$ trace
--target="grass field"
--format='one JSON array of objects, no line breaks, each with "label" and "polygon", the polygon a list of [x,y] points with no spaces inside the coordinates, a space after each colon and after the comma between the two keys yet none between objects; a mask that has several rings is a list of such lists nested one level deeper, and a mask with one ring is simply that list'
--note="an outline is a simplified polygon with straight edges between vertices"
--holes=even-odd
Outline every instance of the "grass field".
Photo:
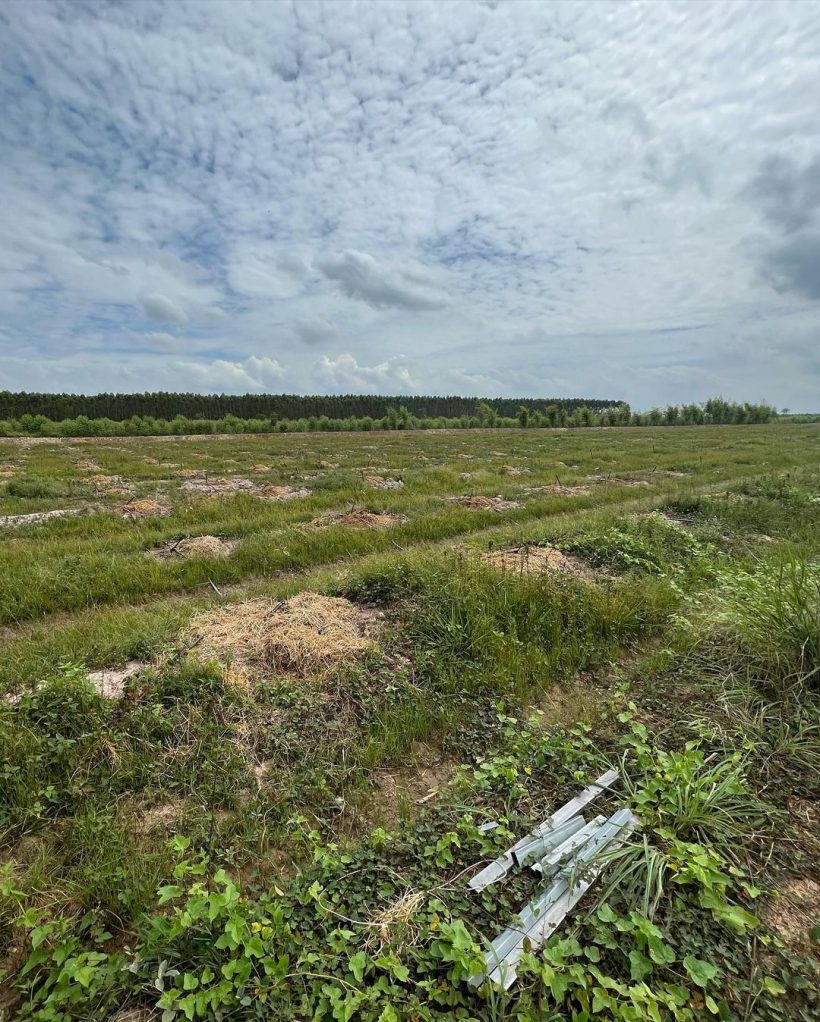
[{"label": "grass field", "polygon": [[[315,1019],[358,1020],[815,1019],[818,1015],[820,889],[820,425],[262,436],[0,442],[0,1019]],[[620,792],[642,819],[640,831],[543,952],[525,956],[519,984],[509,993],[466,985],[484,946],[538,887],[536,876],[517,875],[477,896],[465,885],[474,864],[492,858],[609,765],[622,769]]]}]

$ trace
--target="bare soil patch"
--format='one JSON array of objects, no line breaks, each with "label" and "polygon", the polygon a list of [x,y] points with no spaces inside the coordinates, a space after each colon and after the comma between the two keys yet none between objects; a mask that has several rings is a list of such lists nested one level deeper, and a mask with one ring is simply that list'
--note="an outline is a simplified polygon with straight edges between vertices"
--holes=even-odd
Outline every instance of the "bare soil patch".
[{"label": "bare soil patch", "polygon": [[121,668],[105,668],[97,671],[89,672],[88,676],[97,689],[100,695],[106,698],[119,699],[123,697],[127,683],[130,679],[139,675],[152,665],[142,661],[130,661]]},{"label": "bare soil patch", "polygon": [[569,486],[558,483],[532,487],[528,487],[526,493],[542,493],[559,496],[589,496],[592,492],[589,487],[583,486]]},{"label": "bare soil patch", "polygon": [[351,528],[372,529],[382,529],[406,522],[408,517],[399,513],[379,512],[374,512],[364,508],[355,508],[347,512],[338,512],[325,515],[315,520],[312,524],[322,527],[334,525],[343,525]]},{"label": "bare soil patch", "polygon": [[579,558],[566,554],[554,547],[525,545],[501,550],[488,551],[482,555],[482,562],[499,569],[524,574],[543,572],[557,572],[588,581],[594,580],[595,576],[589,567]]},{"label": "bare soil patch", "polygon": [[133,500],[118,505],[117,510],[127,520],[135,520],[152,517],[164,517],[170,515],[172,511],[170,506],[160,501],[148,498]]},{"label": "bare soil patch", "polygon": [[373,818],[389,826],[397,825],[403,816],[414,815],[415,808],[435,799],[452,777],[456,764],[446,759],[440,752],[427,746],[418,746],[413,749],[414,763],[407,767],[393,771],[379,771],[374,777],[376,788],[372,814]]},{"label": "bare soil patch", "polygon": [[764,910],[763,917],[767,924],[789,945],[806,945],[809,941],[808,931],[820,922],[820,884],[809,878],[791,878],[774,895]]},{"label": "bare soil patch", "polygon": [[625,477],[621,477],[608,475],[591,475],[585,477],[585,481],[597,484],[612,485],[628,487],[648,487],[651,485],[648,481]]},{"label": "bare soil patch", "polygon": [[482,495],[473,495],[469,496],[462,496],[447,498],[448,502],[456,505],[478,510],[486,510],[500,512],[518,508],[522,506],[519,502],[507,500],[500,496],[494,497],[490,497]]},{"label": "bare soil patch", "polygon": [[71,516],[83,513],[83,509],[76,508],[72,509],[60,509],[43,512],[38,512],[14,515],[0,516],[0,528],[14,528],[36,524],[40,524],[51,519]]},{"label": "bare soil patch", "polygon": [[238,546],[238,541],[210,535],[204,535],[164,543],[160,546],[149,551],[148,554],[160,560],[195,557],[226,557]]},{"label": "bare soil patch", "polygon": [[198,492],[210,494],[218,494],[252,490],[256,489],[256,483],[246,478],[237,476],[228,478],[223,477],[188,479],[182,484],[181,489],[188,492]]},{"label": "bare soil patch", "polygon": [[374,646],[373,637],[378,629],[376,617],[347,600],[310,593],[303,593],[286,601],[258,598],[197,615],[191,623],[188,639],[199,639],[196,651],[198,657],[213,658],[248,676],[280,674],[303,677],[326,675],[341,664],[353,662]]}]

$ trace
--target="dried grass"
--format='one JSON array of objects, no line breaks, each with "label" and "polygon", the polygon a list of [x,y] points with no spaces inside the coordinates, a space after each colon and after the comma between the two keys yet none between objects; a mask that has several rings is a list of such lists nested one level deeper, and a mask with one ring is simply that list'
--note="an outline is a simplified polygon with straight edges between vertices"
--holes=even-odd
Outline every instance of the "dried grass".
[{"label": "dried grass", "polygon": [[427,898],[427,891],[407,890],[393,902],[371,916],[369,922],[372,929],[367,941],[369,947],[376,945],[381,949],[388,945],[394,946],[406,946],[416,942],[420,928],[412,921]]},{"label": "dried grass", "polygon": [[148,552],[153,556],[162,560],[178,557],[226,557],[239,545],[237,540],[227,540],[213,535],[204,535],[166,543]]},{"label": "dried grass", "polygon": [[250,479],[237,476],[235,477],[225,478],[189,479],[181,485],[181,489],[190,492],[199,492],[213,494],[217,494],[251,490],[255,490],[256,486]]},{"label": "dried grass", "polygon": [[566,555],[556,548],[547,546],[526,545],[507,549],[485,552],[482,556],[482,562],[499,569],[524,574],[544,572],[557,572],[588,581],[593,580],[595,576],[586,564],[578,558]]},{"label": "dried grass", "polygon": [[591,475],[584,478],[585,480],[592,483],[599,484],[628,487],[649,487],[651,484],[645,480],[607,475]]},{"label": "dried grass", "polygon": [[375,627],[373,618],[346,599],[329,597],[313,593],[303,593],[286,601],[258,598],[200,614],[191,622],[189,638],[198,638],[197,655],[231,663],[231,668],[248,676],[283,673],[303,677],[326,675],[341,664],[353,662],[374,646],[371,634]]},{"label": "dried grass", "polygon": [[132,520],[153,517],[163,517],[171,514],[171,507],[157,500],[145,498],[145,499],[132,500],[117,506],[117,510],[125,519]]},{"label": "dried grass", "polygon": [[382,529],[406,522],[408,517],[399,513],[375,512],[362,508],[355,508],[348,512],[338,512],[325,515],[311,523],[321,527],[336,525],[343,525],[351,528],[374,529]]},{"label": "dried grass", "polygon": [[263,499],[271,501],[285,501],[297,498],[306,497],[310,495],[310,490],[303,487],[294,487],[286,485],[271,485],[260,487],[256,490],[256,494]]},{"label": "dried grass", "polygon": [[372,475],[366,475],[363,480],[367,485],[373,488],[383,490],[401,490],[404,486],[404,482],[399,479],[388,477],[384,477]]},{"label": "dried grass", "polygon": [[500,495],[496,497],[490,497],[482,495],[473,495],[469,496],[462,496],[447,498],[448,502],[471,509],[501,512],[521,507],[519,502],[507,500],[503,499]]},{"label": "dried grass", "polygon": [[559,496],[589,496],[591,491],[588,487],[582,486],[567,486],[559,483],[526,488],[528,493],[544,493]]},{"label": "dried grass", "polygon": [[92,485],[96,488],[102,490],[116,488],[128,492],[129,484],[125,483],[121,476],[117,475],[96,474],[83,478],[81,482]]}]

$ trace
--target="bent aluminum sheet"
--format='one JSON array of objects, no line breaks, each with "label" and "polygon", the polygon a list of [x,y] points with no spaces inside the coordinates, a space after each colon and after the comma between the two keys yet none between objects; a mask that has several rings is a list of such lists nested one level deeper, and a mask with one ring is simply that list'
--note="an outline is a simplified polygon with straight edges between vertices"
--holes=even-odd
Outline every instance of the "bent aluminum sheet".
[{"label": "bent aluminum sheet", "polygon": [[535,855],[543,854],[555,845],[539,844],[541,840],[564,823],[576,816],[603,791],[611,787],[618,779],[618,772],[614,769],[606,772],[599,777],[576,797],[568,802],[481,871],[469,881],[469,886],[476,891],[481,891],[505,876],[513,866],[529,860]]},{"label": "bent aluminum sheet", "polygon": [[621,809],[592,832],[575,857],[558,875],[551,886],[532,901],[522,910],[520,927],[507,929],[494,940],[491,948],[485,955],[485,972],[469,978],[470,985],[478,986],[488,978],[493,983],[507,989],[516,981],[518,965],[528,942],[531,950],[537,950],[558,927],[586,892],[603,869],[606,863],[595,861],[595,856],[607,849],[613,849],[623,844],[638,821],[629,809]]}]

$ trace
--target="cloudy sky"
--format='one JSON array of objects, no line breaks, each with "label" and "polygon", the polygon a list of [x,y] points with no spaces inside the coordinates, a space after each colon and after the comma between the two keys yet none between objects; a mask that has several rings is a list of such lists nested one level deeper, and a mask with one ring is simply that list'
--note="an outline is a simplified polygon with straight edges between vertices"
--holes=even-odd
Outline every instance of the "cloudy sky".
[{"label": "cloudy sky", "polygon": [[808,410],[820,409],[820,2],[682,3],[370,2],[63,2],[3,0],[0,9],[0,388],[80,391],[166,389],[210,391],[438,393],[623,397],[639,407],[722,395]]}]

